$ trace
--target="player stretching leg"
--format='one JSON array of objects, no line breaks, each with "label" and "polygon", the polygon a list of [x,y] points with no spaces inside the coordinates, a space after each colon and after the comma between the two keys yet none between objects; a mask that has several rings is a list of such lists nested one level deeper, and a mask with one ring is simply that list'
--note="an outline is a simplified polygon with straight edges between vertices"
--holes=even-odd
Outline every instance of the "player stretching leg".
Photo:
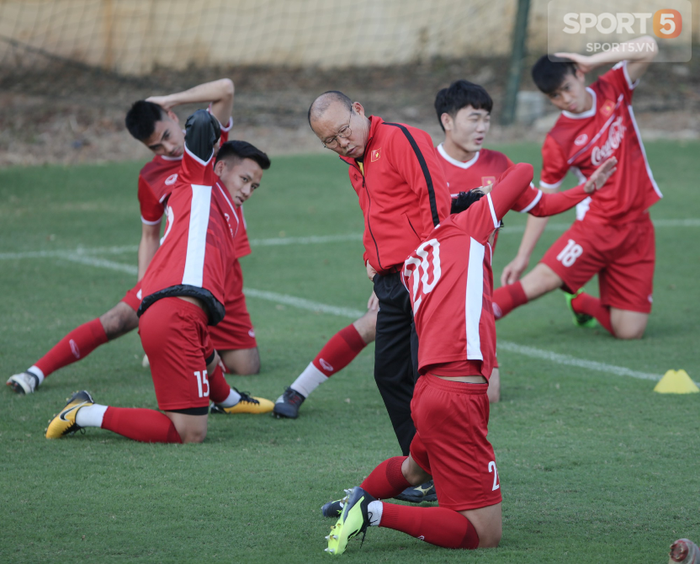
[{"label": "player stretching leg", "polygon": [[[655,39],[645,36],[621,45],[622,49],[588,56],[565,53],[554,63],[545,55],[533,66],[532,75],[538,87],[563,114],[548,134],[542,149],[543,165],[540,185],[544,189],[557,190],[569,169],[584,177],[588,176],[603,159],[617,156],[619,173],[609,179],[609,185],[599,196],[577,210],[577,221],[550,248],[536,267],[519,281],[546,221],[530,218],[516,258],[504,269],[501,279],[503,286],[494,292],[494,311],[497,318],[503,317],[515,308],[558,288],[574,294],[597,273],[599,281],[600,300],[582,292],[569,301],[580,324],[593,317],[612,335],[621,339],[637,339],[643,336],[651,309],[655,252],[654,230],[648,209],[661,198],[661,193],[652,175],[638,130],[631,103],[638,81],[657,54]],[[608,63],[618,63],[589,87],[585,85],[585,73]],[[619,63],[622,55],[629,58]]]},{"label": "player stretching leg", "polygon": [[[141,442],[202,442],[206,436],[208,414],[211,400],[220,412],[232,413],[241,402],[257,407],[257,413],[270,412],[273,406],[272,402],[241,394],[227,384],[207,329],[207,325],[217,325],[225,316],[226,277],[234,276],[235,240],[239,222],[233,208],[233,197],[215,174],[212,164],[220,135],[220,125],[215,117],[201,109],[188,119],[182,167],[168,202],[168,223],[165,235],[142,280],[143,300],[139,309],[139,328],[144,349],[149,356],[153,381],[160,411],[96,405],[88,392],[77,392],[62,411],[50,422],[45,437],[55,439],[84,427],[100,427]],[[251,174],[258,184],[262,175],[262,167],[251,161]]]},{"label": "player stretching leg", "polygon": [[[532,165],[518,163],[499,177],[489,194],[473,190],[465,211],[443,221],[404,263],[402,278],[409,292],[419,341],[419,377],[411,405],[416,431],[407,456],[389,458],[376,467],[359,487],[353,489],[328,537],[328,552],[338,556],[346,550],[348,541],[373,526],[392,528],[441,547],[469,549],[497,547],[502,534],[500,481],[494,451],[488,439],[489,402],[486,394],[495,361],[496,335],[491,299],[492,291],[491,249],[502,217],[511,209],[517,209],[530,188]],[[433,476],[439,507],[416,507],[392,504],[380,501],[394,496],[409,486],[422,483]],[[609,160],[582,188],[581,199],[602,185],[614,169],[614,160]]]},{"label": "player stretching leg", "polygon": [[[224,142],[232,125],[231,115],[234,92],[233,83],[227,78],[197,86],[189,90],[136,103],[126,115],[126,125],[131,134],[155,153],[154,158],[139,172],[138,191],[142,223],[142,235],[138,252],[138,279],[139,283],[159,244],[161,221],[169,193],[177,177],[183,154],[184,134],[172,107],[187,103],[209,103],[211,112],[222,124],[222,135]],[[137,327],[138,319],[136,315],[141,299],[140,285],[137,284],[111,309],[100,317],[78,327],[70,332],[40,359],[24,372],[11,376],[7,382],[16,392],[27,394],[34,392],[44,379],[58,369],[84,358],[100,345],[124,335]],[[260,369],[256,346],[239,362],[223,353],[224,360],[231,371],[244,374],[255,373]],[[240,247],[244,253],[248,240],[243,229],[240,236],[246,240]],[[154,104],[155,99],[164,106]]]}]

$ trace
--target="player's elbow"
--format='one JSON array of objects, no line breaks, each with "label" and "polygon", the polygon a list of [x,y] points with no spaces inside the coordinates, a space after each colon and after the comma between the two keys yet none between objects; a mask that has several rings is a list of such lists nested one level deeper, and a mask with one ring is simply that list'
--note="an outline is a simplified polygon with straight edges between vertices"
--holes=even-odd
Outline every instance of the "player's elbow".
[{"label": "player's elbow", "polygon": [[230,98],[234,96],[235,90],[235,86],[233,81],[229,78],[224,78],[220,80],[223,96]]}]

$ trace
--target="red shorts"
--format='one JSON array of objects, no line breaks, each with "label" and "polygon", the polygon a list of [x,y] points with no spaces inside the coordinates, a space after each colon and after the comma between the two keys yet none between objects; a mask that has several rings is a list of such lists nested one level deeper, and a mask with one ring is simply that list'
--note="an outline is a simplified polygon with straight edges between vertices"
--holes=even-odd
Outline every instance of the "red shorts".
[{"label": "red shorts", "polygon": [[136,312],[139,308],[142,300],[141,284],[140,280],[133,288],[129,290],[126,294],[120,301],[125,303]]},{"label": "red shorts", "polygon": [[550,267],[564,282],[564,290],[574,293],[598,273],[600,297],[602,305],[625,310],[647,313],[651,312],[655,255],[655,241],[653,224],[647,214],[642,220],[624,225],[604,224],[577,220],[549,249],[540,262]]},{"label": "red shorts", "polygon": [[238,260],[235,260],[233,268],[233,274],[228,276],[226,282],[225,318],[215,326],[209,328],[210,335],[216,349],[220,351],[231,350],[251,349],[257,347],[254,329],[247,308],[243,288],[242,272]]},{"label": "red shorts", "polygon": [[176,297],[157,300],[139,319],[139,332],[144,350],[148,357],[158,405],[161,410],[176,410],[209,406],[209,385],[206,369],[206,359],[212,355],[214,348],[210,339],[207,326],[208,316],[200,307]]},{"label": "red shorts", "polygon": [[482,508],[501,502],[500,480],[498,476],[493,448],[487,438],[489,417],[488,384],[475,384],[441,379],[429,373],[419,377],[415,387],[411,407],[412,418],[416,427],[416,433],[410,447],[411,456],[419,466],[433,477],[440,506],[459,511]]}]

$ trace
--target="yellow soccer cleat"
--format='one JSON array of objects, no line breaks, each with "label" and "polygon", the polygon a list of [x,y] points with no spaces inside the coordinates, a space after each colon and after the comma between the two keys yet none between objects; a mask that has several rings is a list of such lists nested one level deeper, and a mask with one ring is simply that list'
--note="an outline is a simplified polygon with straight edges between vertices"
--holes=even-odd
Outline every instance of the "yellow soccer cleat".
[{"label": "yellow soccer cleat", "polygon": [[79,409],[86,406],[93,405],[94,401],[89,392],[83,390],[74,393],[68,400],[68,402],[61,412],[50,421],[46,433],[46,439],[57,439],[82,429],[76,422],[76,416]]},{"label": "yellow soccer cleat", "polygon": [[241,398],[238,403],[233,406],[229,407],[213,404],[210,409],[211,413],[226,414],[259,414],[272,412],[274,408],[274,403],[267,399],[251,396],[246,392],[242,392],[235,390],[240,394]]},{"label": "yellow soccer cleat", "polygon": [[337,556],[345,552],[350,539],[362,534],[362,542],[374,516],[369,509],[369,504],[377,500],[360,487],[356,486],[349,495],[348,501],[344,504],[341,515],[335,525],[331,527],[330,533],[326,538],[328,541],[328,546],[324,551],[332,555]]}]

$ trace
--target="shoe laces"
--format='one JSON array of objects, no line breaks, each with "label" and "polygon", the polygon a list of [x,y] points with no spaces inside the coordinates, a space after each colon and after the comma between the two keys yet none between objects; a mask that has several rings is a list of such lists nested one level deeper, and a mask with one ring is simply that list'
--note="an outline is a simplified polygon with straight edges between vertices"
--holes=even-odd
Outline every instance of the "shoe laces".
[{"label": "shoe laces", "polygon": [[250,403],[255,405],[259,405],[260,402],[256,399],[250,395],[250,392],[242,391],[240,391],[236,388],[232,386],[231,388],[237,392],[241,397],[239,401],[239,403],[241,402],[245,402]]}]

